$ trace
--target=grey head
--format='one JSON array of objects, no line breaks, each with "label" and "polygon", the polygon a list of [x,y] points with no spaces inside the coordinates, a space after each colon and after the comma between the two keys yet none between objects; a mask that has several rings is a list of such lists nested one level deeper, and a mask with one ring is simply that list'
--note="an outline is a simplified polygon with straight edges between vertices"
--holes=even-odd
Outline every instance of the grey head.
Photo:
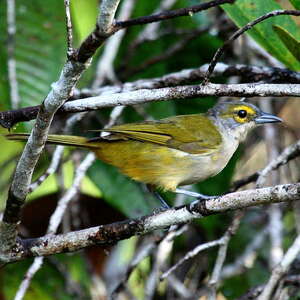
[{"label": "grey head", "polygon": [[217,104],[212,108],[207,113],[210,118],[227,132],[228,132],[234,136],[240,141],[244,140],[248,132],[253,128],[259,125],[270,123],[282,122],[282,119],[274,115],[264,112],[256,106],[250,103],[239,101],[225,101]]}]

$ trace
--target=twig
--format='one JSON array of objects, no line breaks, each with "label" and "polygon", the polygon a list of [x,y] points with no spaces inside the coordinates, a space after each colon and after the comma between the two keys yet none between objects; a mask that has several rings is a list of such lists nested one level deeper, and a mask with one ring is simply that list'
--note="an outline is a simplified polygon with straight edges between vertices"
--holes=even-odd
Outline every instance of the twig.
[{"label": "twig", "polygon": [[[155,22],[147,24],[144,28],[139,34],[130,47],[131,51],[139,45],[146,41],[151,40],[153,40],[157,37],[158,33],[158,29],[160,25],[160,22]],[[167,10],[171,8],[175,3],[178,0],[163,0],[162,2],[161,0],[159,7],[155,10],[154,14],[160,13],[158,12],[160,11]]]},{"label": "twig", "polygon": [[299,156],[300,154],[300,140],[288,147],[274,160],[269,163],[263,170],[259,172],[259,176],[256,183],[257,187],[261,187],[264,183],[268,174],[273,170],[274,170],[283,165],[287,163],[291,160]]},{"label": "twig", "polygon": [[[60,145],[58,145],[55,150],[53,154],[51,162],[48,168],[44,174],[39,177],[36,181],[30,184],[28,192],[30,193],[43,183],[51,174],[55,173],[58,167],[62,157],[64,149],[64,146]],[[64,129],[63,133],[68,133],[76,122],[80,121],[86,114],[87,113],[82,113],[71,116],[68,120],[67,120],[65,129]]]},{"label": "twig", "polygon": [[185,286],[177,277],[172,274],[168,276],[168,283],[173,289],[180,297],[180,299],[192,299],[194,295],[193,294],[189,289],[185,287]]},{"label": "twig", "polygon": [[70,0],[64,0],[66,15],[66,20],[67,38],[67,57],[70,58],[72,57],[74,52],[73,45],[73,35],[72,31],[73,31],[71,18],[70,9]]},{"label": "twig", "polygon": [[151,66],[162,61],[165,61],[180,51],[192,40],[202,34],[208,31],[209,27],[195,29],[188,34],[180,39],[172,45],[162,53],[156,56],[150,58],[139,65],[130,69],[123,71],[122,78],[126,78],[146,69]]},{"label": "twig", "polygon": [[7,57],[8,69],[8,75],[10,91],[11,104],[13,109],[17,109],[19,105],[20,98],[19,96],[17,76],[16,68],[15,51],[15,42],[16,28],[15,17],[16,19],[15,12],[15,0],[6,0],[7,8],[7,53],[8,59]]},{"label": "twig", "polygon": [[259,173],[257,172],[254,173],[244,178],[237,180],[234,182],[232,184],[228,192],[234,192],[241,188],[242,187],[257,180]]},{"label": "twig", "polygon": [[43,263],[44,259],[44,257],[36,257],[34,260],[34,261],[26,273],[22,282],[15,296],[14,300],[21,300],[23,299],[28,288],[33,277],[38,270],[39,270]]},{"label": "twig", "polygon": [[[117,54],[122,40],[126,32],[125,30],[122,30],[113,35],[107,42],[104,47],[104,49],[97,66],[96,75],[95,79],[92,85],[92,90],[101,85],[102,85],[106,78],[112,82],[116,83],[117,79],[114,70],[113,63]],[[134,7],[135,0],[125,0],[122,5],[120,13],[118,17],[122,19],[128,19],[130,16]]]},{"label": "twig", "polygon": [[[282,213],[279,204],[275,204],[270,207],[268,211],[269,217],[269,224],[270,246],[269,264],[271,268],[278,264],[281,260],[283,255],[282,242],[282,232],[283,228],[282,219]],[[264,127],[264,137],[266,142],[266,146],[268,155],[268,162],[275,160],[279,154],[279,139],[278,132],[274,125],[270,124],[265,124],[268,125]],[[260,105],[261,109],[270,113],[274,113],[270,97],[261,102]],[[275,185],[280,183],[280,176],[278,171],[272,173],[270,177],[270,184]]]},{"label": "twig", "polygon": [[226,279],[230,277],[238,275],[244,272],[245,268],[249,268],[252,266],[257,255],[256,253],[263,243],[268,232],[268,227],[265,227],[262,231],[257,233],[253,239],[246,248],[244,252],[231,264],[227,265],[225,265],[221,273],[221,279]]},{"label": "twig", "polygon": [[243,34],[245,32],[250,29],[257,24],[269,18],[274,17],[281,15],[289,15],[300,16],[300,11],[298,10],[276,10],[271,12],[270,12],[261,16],[242,27],[238,30],[226,40],[222,46],[218,49],[214,55],[213,59],[211,61],[207,72],[203,81],[203,84],[207,84],[212,73],[215,67],[217,62],[224,52],[228,47],[231,43],[233,41]]},{"label": "twig", "polygon": [[230,239],[235,234],[239,227],[241,220],[244,215],[244,211],[236,211],[235,215],[231,224],[222,238],[222,243],[221,243],[219,248],[217,257],[211,277],[208,283],[208,300],[212,300],[216,299],[216,296],[217,286],[221,276],[221,272],[224,264]]},{"label": "twig", "polygon": [[[48,235],[52,235],[55,234],[61,222],[67,206],[77,192],[80,186],[82,180],[87,170],[93,162],[95,158],[94,153],[89,153],[76,170],[73,183],[71,187],[65,194],[58,202],[57,206],[54,212],[51,216],[48,227],[47,232]],[[19,300],[23,299],[27,289],[29,286],[30,282],[35,274],[41,267],[43,263],[43,257],[36,257],[32,265],[27,272],[24,278],[25,278],[20,287],[17,293],[18,297],[16,296],[15,300],[17,299]]]},{"label": "twig", "polygon": [[223,242],[223,238],[220,238],[220,239],[209,242],[199,245],[192,250],[190,251],[174,265],[160,276],[160,280],[164,280],[167,277],[174,271],[182,264],[186,261],[196,256],[200,252],[210,248],[213,247],[221,245]]},{"label": "twig", "polygon": [[279,281],[282,277],[288,270],[293,261],[295,260],[300,251],[300,236],[298,236],[295,240],[292,245],[287,251],[284,256],[282,260],[273,270],[270,278],[259,297],[258,296],[257,300],[267,300],[271,299],[274,290]]},{"label": "twig", "polygon": [[226,3],[232,3],[236,0],[215,0],[195,5],[190,7],[171,10],[148,16],[141,17],[125,21],[120,21],[116,22],[116,27],[119,28],[129,27],[135,25],[139,25],[146,24],[154,22],[158,22],[164,20],[175,18],[183,16],[191,16],[194,14],[203,10],[206,10],[212,7],[219,6]]}]

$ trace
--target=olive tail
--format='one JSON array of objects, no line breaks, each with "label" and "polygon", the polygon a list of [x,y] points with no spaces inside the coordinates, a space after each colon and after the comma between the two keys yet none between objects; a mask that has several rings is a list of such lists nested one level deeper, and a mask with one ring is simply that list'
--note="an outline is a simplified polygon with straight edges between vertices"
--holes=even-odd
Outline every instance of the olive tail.
[{"label": "olive tail", "polygon": [[[48,135],[47,142],[47,143],[51,144],[64,145],[74,146],[88,148],[99,148],[99,142],[90,142],[87,138],[79,136],[63,135]],[[13,133],[11,134],[6,134],[5,136],[8,140],[23,141],[27,141],[29,136],[29,134],[25,133]]]}]

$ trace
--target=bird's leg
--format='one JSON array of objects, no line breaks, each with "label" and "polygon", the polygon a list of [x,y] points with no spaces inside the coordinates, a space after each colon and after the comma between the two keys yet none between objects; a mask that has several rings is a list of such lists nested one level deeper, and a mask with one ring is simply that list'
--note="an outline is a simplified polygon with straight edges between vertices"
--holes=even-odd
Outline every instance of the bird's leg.
[{"label": "bird's leg", "polygon": [[190,191],[177,188],[175,191],[175,193],[182,194],[196,198],[199,200],[205,200],[214,199],[219,196],[212,196],[206,195],[199,193]]},{"label": "bird's leg", "polygon": [[160,202],[162,206],[162,208],[167,209],[171,208],[170,207],[167,203],[159,193],[159,192],[156,191],[154,186],[147,184],[146,186],[149,192],[151,192]]}]

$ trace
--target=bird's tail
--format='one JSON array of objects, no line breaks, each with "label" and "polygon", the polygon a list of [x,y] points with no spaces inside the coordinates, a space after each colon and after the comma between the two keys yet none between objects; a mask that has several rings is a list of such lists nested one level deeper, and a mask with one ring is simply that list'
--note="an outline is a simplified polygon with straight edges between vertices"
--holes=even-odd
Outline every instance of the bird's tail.
[{"label": "bird's tail", "polygon": [[[63,135],[48,135],[47,142],[47,143],[51,144],[64,145],[74,146],[88,148],[99,148],[99,142],[90,142],[88,138],[83,137],[79,136]],[[23,141],[27,141],[29,136],[29,134],[25,133],[13,133],[11,134],[6,134],[5,136],[8,140]]]}]

